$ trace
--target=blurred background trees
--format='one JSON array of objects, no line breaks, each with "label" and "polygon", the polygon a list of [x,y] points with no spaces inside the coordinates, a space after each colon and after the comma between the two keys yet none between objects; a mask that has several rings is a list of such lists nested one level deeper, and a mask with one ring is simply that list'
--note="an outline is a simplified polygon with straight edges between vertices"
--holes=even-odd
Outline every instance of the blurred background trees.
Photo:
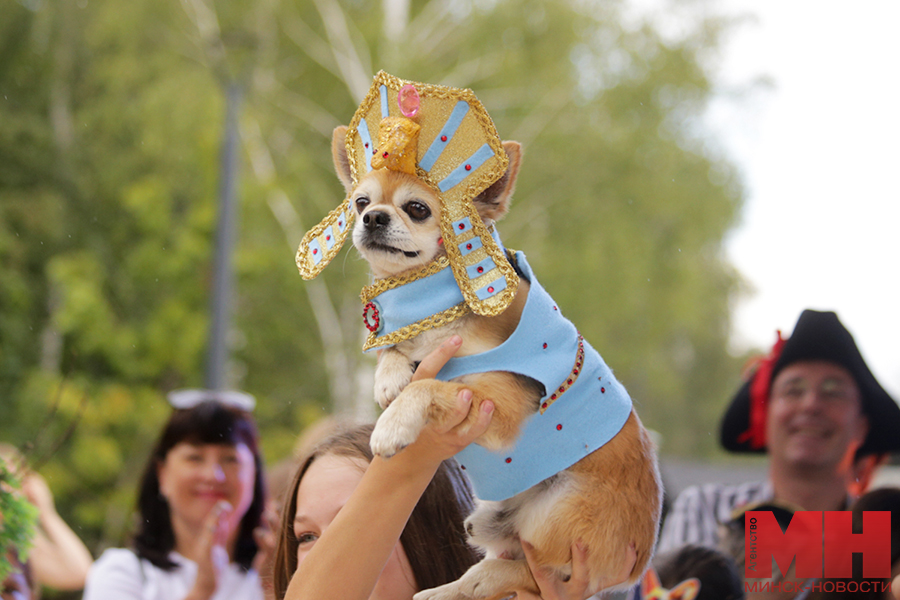
[{"label": "blurred background trees", "polygon": [[370,411],[371,357],[362,357],[359,292],[366,279],[365,267],[350,248],[315,282],[302,282],[292,260],[302,234],[339,203],[344,194],[332,170],[329,146],[332,128],[348,122],[379,68],[409,80],[472,88],[490,112],[503,138],[522,140],[527,151],[512,210],[500,228],[507,246],[525,250],[542,282],[629,389],[646,424],[661,433],[664,452],[695,456],[713,451],[718,413],[736,383],[740,362],[726,352],[730,303],[739,289],[740,277],[723,259],[722,239],[735,223],[744,196],[736,170],[706,137],[701,121],[706,102],[713,96],[716,52],[729,23],[699,4],[677,33],[664,35],[624,2],[513,0],[227,0],[8,0],[0,14],[0,436],[49,460],[42,470],[57,495],[60,508],[94,549],[121,542],[127,530],[137,473],[166,414],[165,392],[203,382],[225,89],[233,83],[241,87],[240,225],[235,257],[236,290],[228,372],[231,385],[254,394],[268,460],[286,457],[302,428],[327,412]]}]

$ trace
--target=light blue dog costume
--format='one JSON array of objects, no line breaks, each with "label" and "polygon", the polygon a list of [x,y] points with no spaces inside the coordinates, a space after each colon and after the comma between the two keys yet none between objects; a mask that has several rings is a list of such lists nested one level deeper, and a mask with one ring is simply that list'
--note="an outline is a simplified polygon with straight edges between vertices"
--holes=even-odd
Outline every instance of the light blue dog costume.
[{"label": "light blue dog costume", "polygon": [[[573,324],[562,315],[553,300],[537,281],[522,252],[516,252],[515,259],[531,287],[518,327],[507,341],[496,348],[480,354],[451,359],[436,377],[446,381],[468,374],[492,371],[508,371],[528,376],[540,382],[546,391],[539,410],[524,423],[522,433],[513,447],[495,453],[473,443],[455,457],[471,479],[476,494],[480,499],[497,501],[509,498],[569,467],[610,440],[619,432],[631,413],[631,399],[600,356],[578,333]],[[448,266],[435,274],[384,292],[373,299],[379,315],[378,335],[383,336],[464,301]]]}]

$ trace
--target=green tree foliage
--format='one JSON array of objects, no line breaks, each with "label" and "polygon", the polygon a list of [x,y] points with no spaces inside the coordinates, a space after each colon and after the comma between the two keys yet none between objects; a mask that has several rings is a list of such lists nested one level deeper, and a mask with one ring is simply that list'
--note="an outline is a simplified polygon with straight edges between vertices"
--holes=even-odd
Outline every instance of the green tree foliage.
[{"label": "green tree foliage", "polygon": [[37,517],[36,510],[19,491],[20,484],[17,477],[9,469],[4,457],[0,457],[0,546],[3,550],[0,554],[0,582],[4,581],[13,569],[8,551],[15,551],[14,557],[23,563],[26,559],[32,542],[32,538]]},{"label": "green tree foliage", "polygon": [[370,404],[365,375],[373,364],[360,354],[359,290],[366,281],[365,265],[349,249],[315,282],[302,282],[291,260],[301,235],[339,203],[344,194],[332,171],[329,145],[332,128],[347,123],[378,69],[409,79],[473,88],[491,113],[502,136],[523,141],[527,150],[513,209],[500,228],[509,247],[525,249],[542,282],[629,388],[646,423],[663,434],[665,451],[703,453],[715,445],[708,434],[736,376],[734,361],[725,351],[730,303],[740,280],[722,258],[722,242],[740,207],[742,191],[732,166],[707,145],[697,121],[713,92],[708,57],[716,52],[725,23],[703,17],[674,40],[632,17],[621,2],[512,0],[314,1],[252,0],[19,0],[6,2],[0,18],[0,395],[0,437],[39,454],[65,441],[43,470],[67,515],[95,548],[123,541],[139,470],[168,410],[162,396],[173,388],[202,385],[226,85],[237,82],[243,89],[241,203],[230,369],[231,384],[255,394],[268,459],[284,457],[302,427],[324,413]]}]

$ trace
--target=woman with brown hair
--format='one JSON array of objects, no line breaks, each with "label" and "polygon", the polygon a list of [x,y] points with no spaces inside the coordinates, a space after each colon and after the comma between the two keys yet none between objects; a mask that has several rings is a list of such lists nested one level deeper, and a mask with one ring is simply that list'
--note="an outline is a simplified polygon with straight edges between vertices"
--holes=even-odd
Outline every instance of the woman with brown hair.
[{"label": "woman with brown hair", "polygon": [[84,595],[84,600],[263,600],[263,591],[254,566],[259,563],[258,531],[265,504],[263,465],[255,423],[244,400],[253,399],[237,392],[185,391],[170,400],[175,408],[148,460],[138,495],[139,522],[132,549],[108,549],[90,569]]}]

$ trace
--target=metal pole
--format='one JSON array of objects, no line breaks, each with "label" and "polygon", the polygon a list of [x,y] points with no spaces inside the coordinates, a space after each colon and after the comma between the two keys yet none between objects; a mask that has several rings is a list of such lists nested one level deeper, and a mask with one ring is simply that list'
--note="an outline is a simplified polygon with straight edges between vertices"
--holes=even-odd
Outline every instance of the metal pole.
[{"label": "metal pole", "polygon": [[211,304],[211,323],[207,356],[206,389],[221,390],[229,383],[225,381],[228,358],[228,331],[230,326],[232,285],[233,276],[231,264],[231,256],[235,242],[237,220],[236,193],[239,165],[239,151],[238,116],[242,93],[239,84],[232,82],[226,88],[226,110],[225,133],[221,153],[220,198],[216,236]]}]

